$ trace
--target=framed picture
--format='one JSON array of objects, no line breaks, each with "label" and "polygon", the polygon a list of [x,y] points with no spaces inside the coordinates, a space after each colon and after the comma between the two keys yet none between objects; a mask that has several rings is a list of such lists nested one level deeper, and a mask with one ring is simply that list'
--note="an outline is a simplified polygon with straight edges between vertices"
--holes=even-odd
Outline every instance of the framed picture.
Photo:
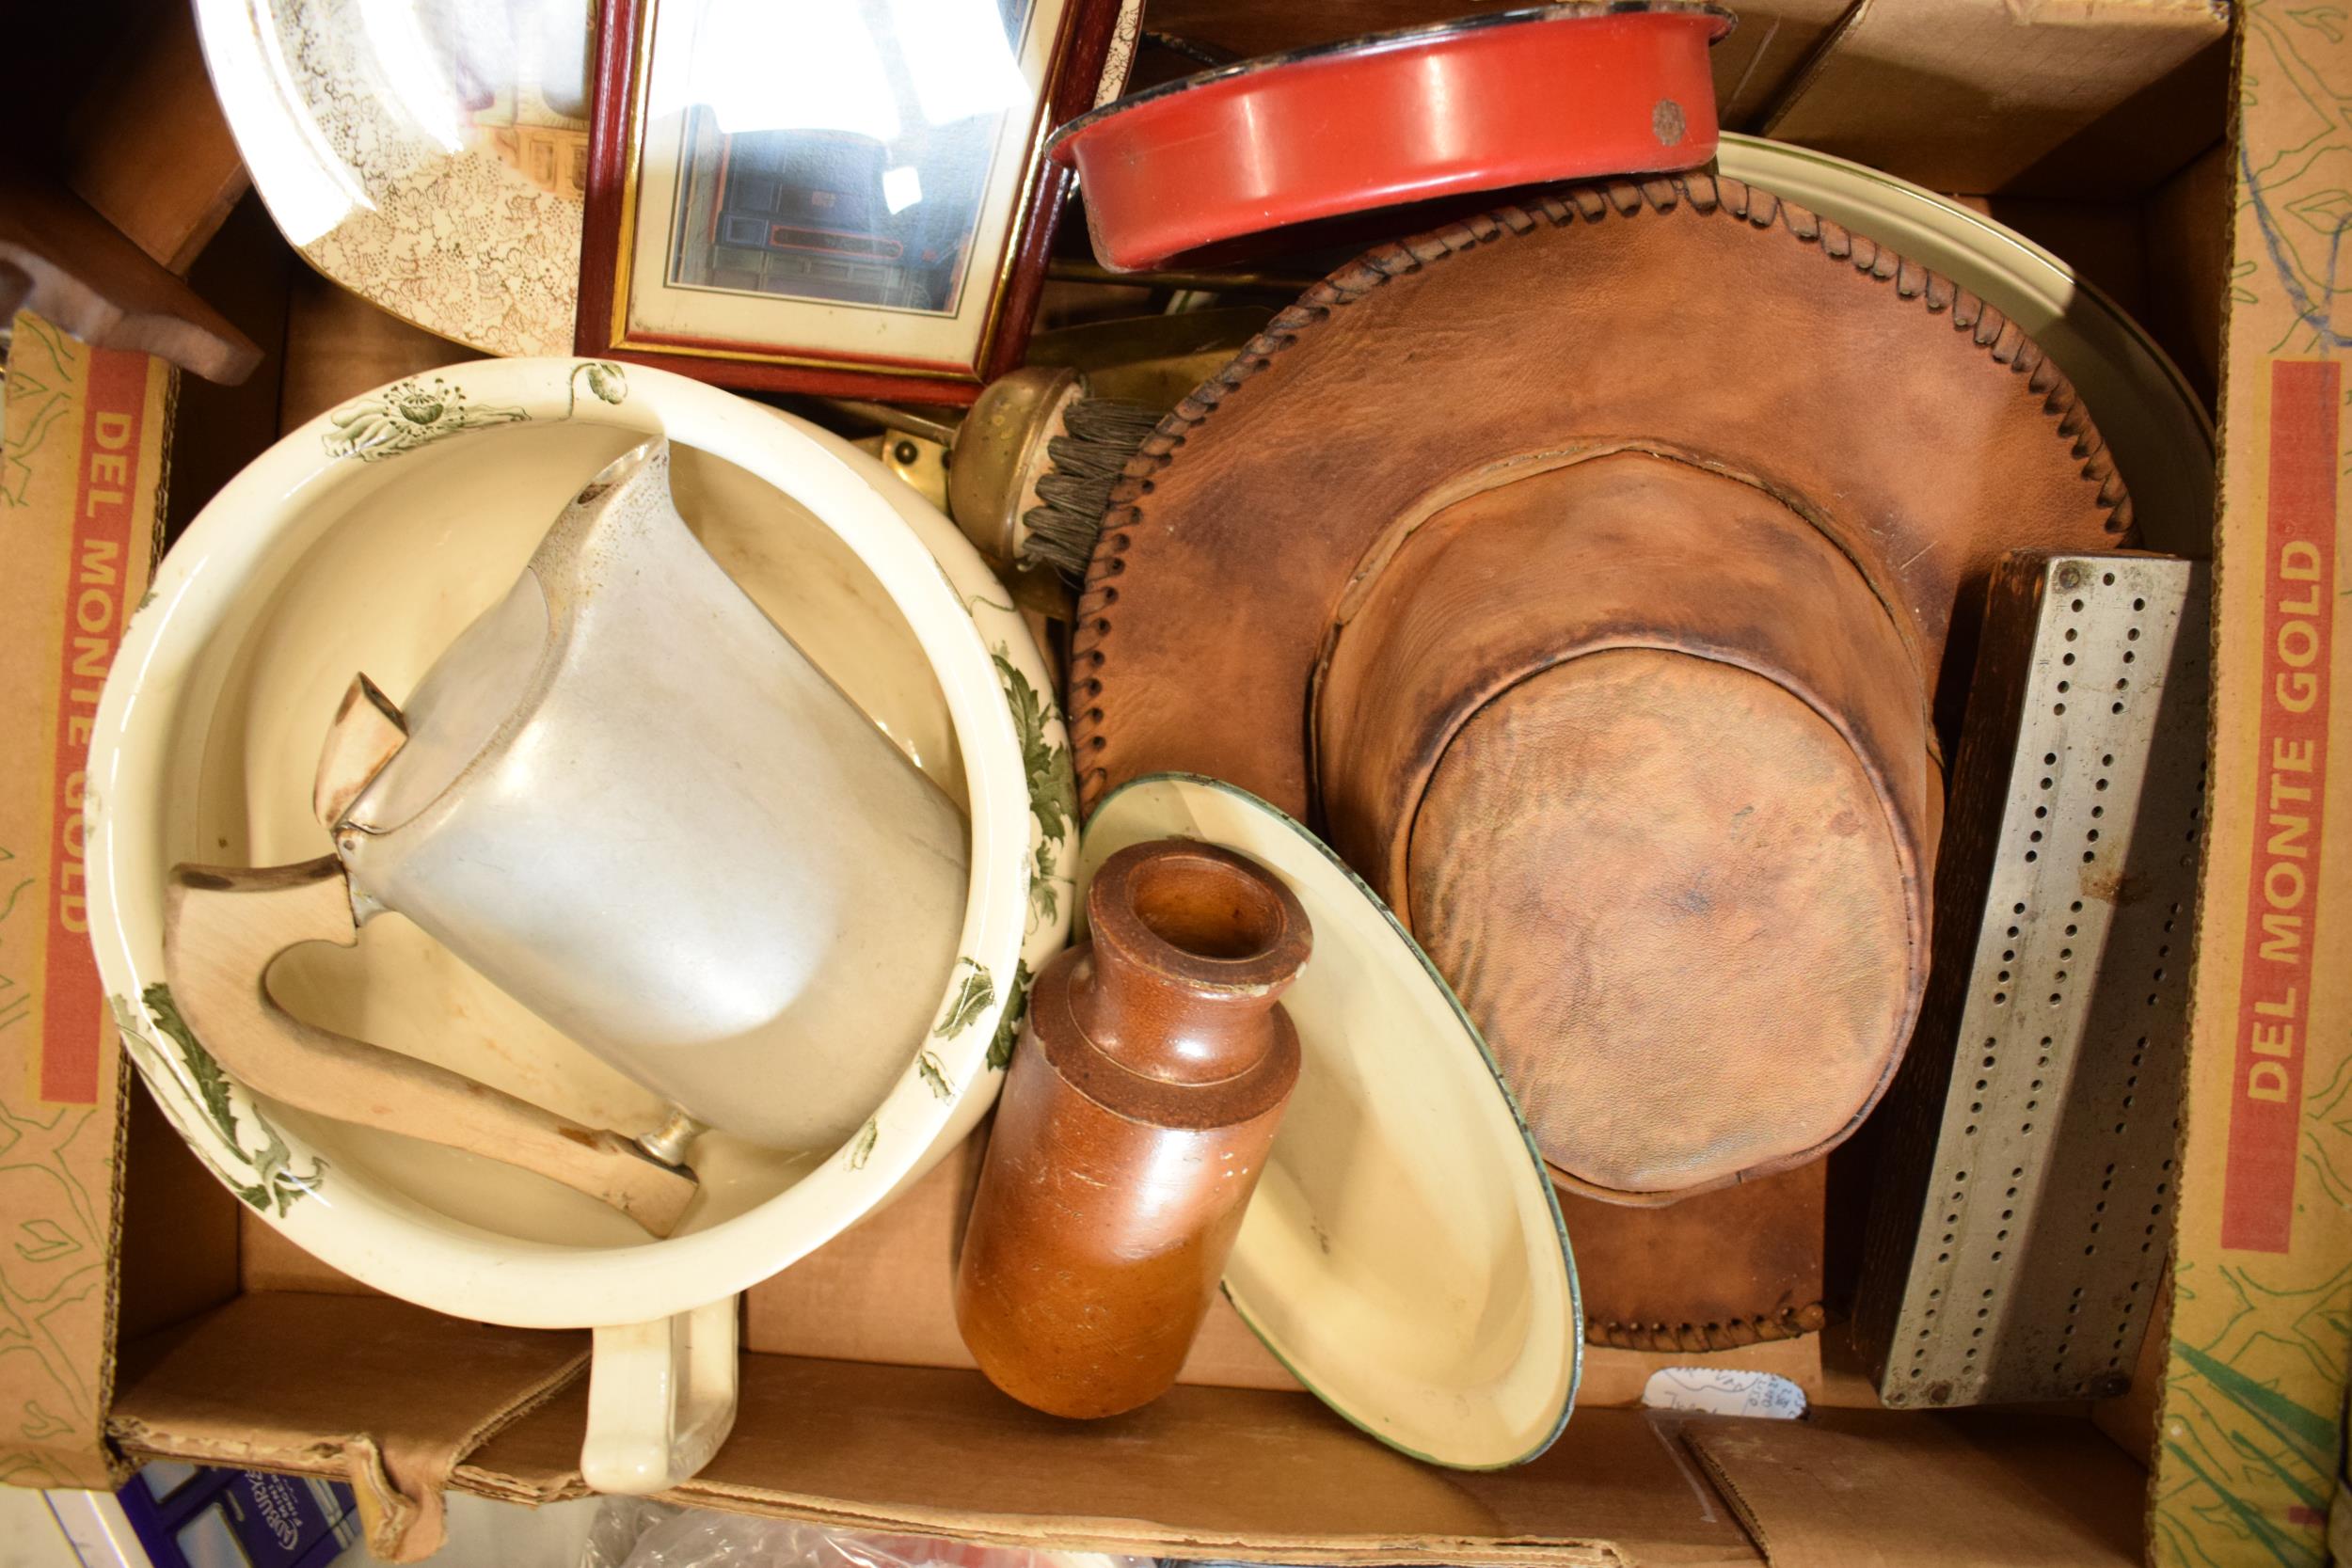
[{"label": "framed picture", "polygon": [[1116,93],[1131,54],[1139,0],[603,0],[600,14],[576,345],[580,355],[656,365],[735,387],[917,402],[969,403],[983,383],[1017,364],[1042,283],[1045,254],[1070,177],[1041,151],[1050,129]]}]

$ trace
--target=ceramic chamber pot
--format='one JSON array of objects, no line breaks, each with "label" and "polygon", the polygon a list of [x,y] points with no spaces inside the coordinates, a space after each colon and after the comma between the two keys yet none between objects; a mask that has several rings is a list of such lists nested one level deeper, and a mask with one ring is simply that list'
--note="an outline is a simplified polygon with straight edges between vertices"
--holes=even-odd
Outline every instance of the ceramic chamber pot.
[{"label": "ceramic chamber pot", "polygon": [[[717,1446],[734,1411],[735,1294],[806,1254],[912,1182],[977,1123],[1000,1086],[1007,1005],[1067,936],[1075,847],[1066,743],[1046,669],[1000,586],[953,525],[874,462],[818,429],[714,388],[660,372],[563,358],[473,363],[379,389],[294,430],[223,489],[160,565],[149,602],[133,617],[97,717],[87,809],[92,924],[99,966],[132,1060],[192,1149],[245,1201],[305,1249],[368,1284],[443,1312],[516,1326],[596,1329],[585,1474],[605,1490],[655,1490],[691,1474]],[[308,800],[320,739],[354,668],[403,695],[455,636],[511,586],[553,516],[592,474],[654,433],[669,436],[678,512],[749,595],[968,816],[971,874],[953,964],[936,978],[935,1022],[873,1112],[841,1146],[788,1156],[711,1132],[694,1148],[701,1190],[674,1236],[655,1242],[624,1215],[547,1180],[458,1151],[290,1110],[225,1082],[172,1006],[162,965],[163,889],[175,862],[275,865],[326,851]],[[356,948],[297,947],[271,970],[271,992],[296,1016],[444,1065],[588,1124],[641,1134],[663,1120],[661,1102],[536,1019],[401,917],[381,916]]]}]

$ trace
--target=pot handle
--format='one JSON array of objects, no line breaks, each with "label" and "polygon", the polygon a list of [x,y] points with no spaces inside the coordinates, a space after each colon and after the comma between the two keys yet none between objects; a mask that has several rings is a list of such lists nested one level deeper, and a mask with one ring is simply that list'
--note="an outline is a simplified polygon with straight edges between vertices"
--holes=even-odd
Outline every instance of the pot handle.
[{"label": "pot handle", "polygon": [[697,1189],[692,1171],[660,1164],[615,1131],[590,1128],[447,1069],[306,1022],[279,1007],[266,989],[267,968],[289,947],[314,941],[355,946],[358,931],[342,866],[333,856],[296,864],[251,870],[180,864],[167,880],[164,925],[165,967],[180,1014],[217,1061],[255,1092],[303,1110],[461,1148],[546,1176],[621,1210],[657,1237],[670,1234]]},{"label": "pot handle", "polygon": [[738,1409],[737,1297],[731,1295],[660,1321],[595,1328],[587,1426],[581,1457],[582,1480],[598,1493],[645,1495],[667,1490],[699,1472],[730,1433]]}]

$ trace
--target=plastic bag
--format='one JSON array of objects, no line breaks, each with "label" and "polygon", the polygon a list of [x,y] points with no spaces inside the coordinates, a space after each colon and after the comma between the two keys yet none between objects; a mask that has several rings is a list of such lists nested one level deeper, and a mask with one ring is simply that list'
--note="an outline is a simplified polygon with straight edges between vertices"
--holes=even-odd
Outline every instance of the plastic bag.
[{"label": "plastic bag", "polygon": [[925,1538],[838,1531],[786,1520],[679,1507],[616,1496],[602,1501],[580,1560],[580,1568],[1152,1568],[1154,1558],[989,1547]]}]

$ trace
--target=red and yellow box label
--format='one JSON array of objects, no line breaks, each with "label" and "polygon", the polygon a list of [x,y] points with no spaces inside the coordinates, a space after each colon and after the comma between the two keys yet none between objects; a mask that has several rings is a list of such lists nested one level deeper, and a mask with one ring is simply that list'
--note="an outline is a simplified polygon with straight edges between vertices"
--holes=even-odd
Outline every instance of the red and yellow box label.
[{"label": "red and yellow box label", "polygon": [[2335,360],[2279,360],[2270,367],[2269,490],[2262,524],[2263,596],[2253,801],[2256,818],[2245,872],[2246,906],[2235,1022],[2237,1078],[2230,1111],[2219,1241],[2230,1249],[2282,1253],[2291,1250],[2303,1104],[2326,816],[2342,368]]},{"label": "red and yellow box label", "polygon": [[33,316],[14,320],[0,450],[0,1211],[9,1217],[8,1245],[0,1246],[0,1323],[19,1326],[0,1335],[0,1482],[50,1486],[105,1486],[112,1465],[102,1439],[108,1381],[121,1059],[90,949],[83,817],[87,752],[104,675],[149,579],[166,465],[171,376],[167,366],[143,355],[91,349]]},{"label": "red and yellow box label", "polygon": [[2347,724],[2342,495],[2352,454],[2344,416],[2352,307],[2340,264],[2341,230],[2309,216],[2341,196],[2352,145],[2352,41],[2313,12],[2265,0],[2239,6],[2240,133],[2232,145],[2234,228],[2221,417],[2220,512],[2215,549],[2215,685],[2171,1281],[2170,1330],[2152,1491],[2150,1560],[2160,1568],[2325,1563],[2328,1509],[2340,1473],[2352,1292],[2352,839],[2344,830],[2352,781],[2330,772]]}]

